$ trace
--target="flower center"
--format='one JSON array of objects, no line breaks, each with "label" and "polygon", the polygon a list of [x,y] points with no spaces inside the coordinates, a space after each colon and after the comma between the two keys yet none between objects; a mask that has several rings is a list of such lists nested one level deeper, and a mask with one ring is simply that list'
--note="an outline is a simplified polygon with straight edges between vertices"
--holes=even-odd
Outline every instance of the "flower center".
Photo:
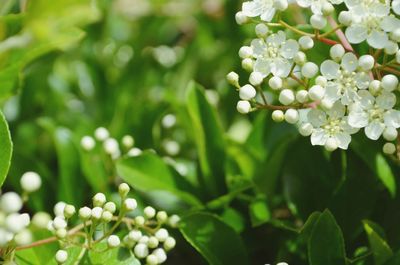
[{"label": "flower center", "polygon": [[331,136],[335,135],[341,131],[341,120],[339,119],[333,119],[329,118],[326,125],[323,126],[323,128],[327,134],[329,134]]},{"label": "flower center", "polygon": [[383,115],[385,111],[386,110],[384,110],[380,108],[379,108],[376,104],[372,109],[368,110],[368,112],[370,120],[376,120],[383,121]]},{"label": "flower center", "polygon": [[357,91],[356,81],[355,79],[356,73],[354,72],[349,72],[345,70],[341,70],[341,72],[337,80],[338,80],[338,82],[342,91],[345,90],[350,89],[356,91]]}]

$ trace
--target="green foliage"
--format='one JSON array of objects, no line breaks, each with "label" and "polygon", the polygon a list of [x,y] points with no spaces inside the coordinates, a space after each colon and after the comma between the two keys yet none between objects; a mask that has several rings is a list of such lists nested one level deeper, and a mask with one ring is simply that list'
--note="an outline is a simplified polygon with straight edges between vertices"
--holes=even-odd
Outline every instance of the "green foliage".
[{"label": "green foliage", "polygon": [[0,187],[1,187],[5,179],[9,169],[12,151],[12,144],[10,136],[10,134],[7,123],[4,118],[3,114],[0,111],[0,144],[1,142],[0,149]]}]

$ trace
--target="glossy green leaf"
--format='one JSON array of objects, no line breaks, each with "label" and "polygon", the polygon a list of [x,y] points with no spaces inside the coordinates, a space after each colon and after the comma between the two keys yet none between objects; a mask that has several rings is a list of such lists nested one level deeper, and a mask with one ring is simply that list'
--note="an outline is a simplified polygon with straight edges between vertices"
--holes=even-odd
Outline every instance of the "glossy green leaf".
[{"label": "glossy green leaf", "polygon": [[392,249],[390,247],[387,242],[383,239],[381,234],[382,232],[377,229],[377,224],[372,224],[368,221],[364,221],[364,228],[367,235],[371,250],[373,254],[375,262],[376,265],[380,265],[385,264],[385,262],[389,260],[393,255]]},{"label": "glossy green leaf", "polygon": [[245,265],[249,264],[248,257],[243,243],[239,235],[229,226],[213,215],[205,213],[195,213],[182,218],[180,225],[180,230],[187,241],[207,260],[210,265],[221,265],[236,264]]},{"label": "glossy green leaf", "polygon": [[182,177],[174,173],[173,169],[167,166],[163,160],[153,153],[148,152],[136,157],[124,159],[117,162],[117,171],[119,175],[124,180],[133,187],[145,192],[154,191],[164,191],[169,192],[182,200],[182,201],[191,205],[201,205],[201,202],[193,195],[186,191],[189,185]]},{"label": "glossy green leaf", "polygon": [[225,156],[225,140],[224,140],[222,128],[218,119],[215,111],[208,102],[204,94],[204,90],[200,86],[193,82],[188,85],[187,92],[187,100],[186,102],[192,128],[193,137],[196,144],[201,169],[203,178],[202,183],[209,191],[213,195],[215,196],[224,192],[225,190],[224,164]]},{"label": "glossy green leaf", "polygon": [[0,187],[1,187],[6,177],[11,163],[12,149],[12,145],[11,138],[7,122],[4,117],[1,111],[0,112]]},{"label": "glossy green leaf", "polygon": [[253,226],[258,226],[263,224],[267,222],[271,219],[271,213],[269,207],[265,198],[261,197],[262,198],[257,198],[250,203],[249,207],[250,219]]},{"label": "glossy green leaf", "polygon": [[343,236],[340,228],[337,224],[332,214],[326,209],[319,217],[314,226],[312,230],[311,236],[308,243],[308,249],[309,261],[310,265],[346,265],[346,256]]},{"label": "glossy green leaf", "polygon": [[90,251],[89,250],[85,264],[98,265],[106,264],[109,265],[139,265],[142,263],[134,257],[131,252],[124,248],[116,248],[103,251],[108,248],[106,243],[101,243],[96,246],[96,251]]}]

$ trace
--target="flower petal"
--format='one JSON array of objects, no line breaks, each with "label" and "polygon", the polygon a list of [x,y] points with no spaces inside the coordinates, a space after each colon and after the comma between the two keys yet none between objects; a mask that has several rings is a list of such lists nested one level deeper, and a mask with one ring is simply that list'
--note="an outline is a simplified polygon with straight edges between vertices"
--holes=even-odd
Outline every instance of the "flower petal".
[{"label": "flower petal", "polygon": [[358,66],[358,60],[356,56],[352,53],[348,52],[350,53],[346,53],[342,58],[341,64],[342,68],[349,72],[351,72],[355,71]]},{"label": "flower petal", "polygon": [[351,136],[348,134],[341,132],[342,133],[337,133],[335,136],[335,138],[338,144],[339,148],[344,149],[344,150],[348,149],[348,145],[350,144],[351,140]]},{"label": "flower petal", "polygon": [[335,62],[332,60],[325,60],[321,65],[321,73],[329,80],[337,78],[339,75],[340,65]]},{"label": "flower petal", "polygon": [[391,109],[393,110],[391,110],[387,111],[384,115],[384,121],[387,127],[388,126],[396,128],[400,128],[400,111]]},{"label": "flower petal", "polygon": [[368,35],[368,33],[367,28],[362,25],[356,25],[358,24],[350,26],[346,29],[345,34],[347,38],[350,43],[357,44],[362,42],[367,39]]},{"label": "flower petal", "polygon": [[368,138],[372,140],[377,140],[382,134],[385,127],[385,124],[376,120],[374,120],[366,127],[365,128],[365,133]]},{"label": "flower petal", "polygon": [[367,39],[368,44],[377,49],[381,49],[385,47],[389,39],[388,40],[388,35],[383,31],[373,30],[369,35]]},{"label": "flower petal", "polygon": [[315,129],[311,136],[311,144],[314,145],[325,145],[325,144],[329,137],[323,129],[319,128],[317,129]]}]

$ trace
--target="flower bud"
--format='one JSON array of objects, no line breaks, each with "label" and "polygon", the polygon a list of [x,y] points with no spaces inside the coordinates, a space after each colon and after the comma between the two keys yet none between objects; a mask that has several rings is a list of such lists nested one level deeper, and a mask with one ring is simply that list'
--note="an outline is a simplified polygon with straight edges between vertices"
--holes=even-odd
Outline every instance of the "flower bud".
[{"label": "flower bud", "polygon": [[129,198],[124,200],[123,205],[124,209],[128,211],[132,211],[136,209],[137,205],[137,203],[135,199]]},{"label": "flower bud", "polygon": [[248,84],[246,85],[245,85],[239,89],[239,97],[243,100],[248,100],[253,99],[256,95],[256,91],[254,87]]},{"label": "flower bud", "polygon": [[26,222],[26,218],[20,214],[18,213],[10,213],[6,218],[4,223],[5,229],[6,227],[8,231],[15,234],[23,230],[29,223]]},{"label": "flower bud", "polygon": [[174,248],[176,244],[176,240],[172,237],[167,237],[164,242],[164,246],[163,244],[165,250],[168,251]]},{"label": "flower bud", "polygon": [[57,229],[55,235],[56,233],[56,237],[60,239],[62,239],[66,238],[66,237],[68,233],[66,229],[64,228],[60,228],[62,229]]},{"label": "flower bud", "polygon": [[20,211],[22,207],[23,203],[21,198],[17,193],[13,192],[5,192],[0,198],[0,209],[6,213],[12,213]]},{"label": "flower bud", "polygon": [[397,28],[393,30],[390,35],[391,39],[397,42],[400,42],[400,28]]},{"label": "flower bud", "polygon": [[315,79],[315,83],[320,86],[325,87],[327,84],[327,79],[323,76],[319,76]]},{"label": "flower bud", "polygon": [[141,149],[134,147],[136,148],[132,148],[128,151],[127,156],[132,157],[136,157],[141,155],[142,154],[142,150]]},{"label": "flower bud", "polygon": [[392,143],[386,143],[383,147],[383,152],[386,154],[390,155],[395,153],[396,151],[396,146]]},{"label": "flower bud", "polygon": [[379,92],[381,91],[381,82],[378,80],[374,80],[370,82],[369,88],[368,88],[371,93],[371,94],[375,95]]},{"label": "flower bud", "polygon": [[96,144],[94,139],[90,136],[84,136],[81,140],[80,144],[82,148],[86,151],[90,151],[93,150]]},{"label": "flower bud", "polygon": [[64,214],[65,218],[71,218],[76,212],[76,210],[74,206],[72,205],[66,205],[64,208]]},{"label": "flower bud", "polygon": [[51,217],[48,213],[44,212],[38,212],[33,216],[32,220],[32,224],[37,227],[42,229],[46,229],[47,225],[51,219]]},{"label": "flower bud", "polygon": [[130,190],[130,189],[129,185],[125,183],[121,183],[119,186],[118,190],[121,197],[124,198],[126,197]]},{"label": "flower bud", "polygon": [[254,63],[252,59],[248,58],[242,60],[242,66],[244,70],[245,68],[245,70],[250,72],[254,70],[253,69]]},{"label": "flower bud", "polygon": [[152,254],[151,254],[147,256],[146,260],[146,264],[149,265],[155,265],[159,264],[158,260],[156,256]]},{"label": "flower bud", "polygon": [[311,135],[313,131],[313,126],[309,123],[305,123],[301,124],[299,128],[299,132],[301,135],[306,137]]},{"label": "flower bud", "polygon": [[129,149],[129,148],[133,147],[134,143],[134,139],[133,137],[129,135],[125,135],[122,139],[122,143],[124,147]]},{"label": "flower bud", "polygon": [[24,229],[18,233],[14,236],[14,241],[17,245],[21,246],[22,245],[26,245],[31,243],[33,239],[31,231],[27,229]]},{"label": "flower bud", "polygon": [[114,214],[116,210],[116,206],[114,202],[107,202],[103,207],[103,209],[113,214],[113,212]]},{"label": "flower bud", "polygon": [[364,55],[359,58],[359,65],[362,69],[366,71],[370,70],[374,67],[375,61],[373,56],[369,55]]},{"label": "flower bud", "polygon": [[57,262],[57,263],[62,264],[66,262],[68,258],[68,254],[67,251],[63,250],[58,250],[56,253],[55,258]]},{"label": "flower bud", "polygon": [[36,191],[41,187],[42,182],[40,176],[35,172],[27,172],[23,174],[20,181],[20,184],[23,190],[29,193]]},{"label": "flower bud", "polygon": [[288,89],[285,89],[281,91],[279,97],[279,102],[283,104],[284,105],[289,105],[294,102],[295,98],[295,96],[292,90]]},{"label": "flower bud", "polygon": [[351,12],[347,11],[343,11],[339,13],[338,21],[342,24],[346,26],[349,26],[352,22],[352,16]]},{"label": "flower bud", "polygon": [[264,79],[263,75],[259,72],[252,72],[250,75],[249,79],[250,85],[251,83],[254,87],[255,86],[261,85]]},{"label": "flower bud", "polygon": [[145,218],[142,216],[136,216],[135,219],[135,224],[138,226],[143,226],[145,222]]},{"label": "flower bud", "polygon": [[301,103],[304,103],[308,101],[308,91],[304,90],[300,90],[296,92],[296,100]]},{"label": "flower bud", "polygon": [[315,14],[311,16],[310,21],[311,26],[316,29],[322,29],[326,26],[327,22],[326,18],[321,15],[317,15]]},{"label": "flower bud", "polygon": [[386,90],[391,92],[397,88],[399,82],[396,76],[391,74],[387,74],[389,75],[385,75],[381,80],[381,84],[382,88]]},{"label": "flower bud", "polygon": [[131,240],[136,242],[140,240],[142,236],[142,232],[138,230],[133,230],[131,231],[130,231],[128,235],[129,239],[131,239]]},{"label": "flower bud", "polygon": [[102,216],[103,210],[102,208],[98,207],[94,207],[91,211],[91,217],[95,220],[100,220]]},{"label": "flower bud", "polygon": [[109,132],[106,128],[102,127],[100,127],[95,130],[95,137],[97,140],[102,141],[106,140],[109,136]]},{"label": "flower bud", "polygon": [[157,222],[164,223],[168,220],[168,216],[166,212],[164,211],[159,211],[156,216],[156,219],[159,221]]},{"label": "flower bud", "polygon": [[168,222],[169,225],[174,228],[177,228],[180,221],[180,217],[177,215],[173,215],[169,217]]},{"label": "flower bud", "polygon": [[108,237],[107,241],[108,247],[113,248],[115,248],[119,246],[121,242],[120,241],[119,237],[115,235],[112,235]]},{"label": "flower bud", "polygon": [[230,72],[226,77],[227,80],[229,84],[234,85],[232,86],[238,87],[239,85],[239,75],[235,72]]},{"label": "flower bud", "polygon": [[285,113],[285,118],[286,122],[290,123],[291,124],[295,124],[299,119],[299,114],[297,110],[293,109],[288,109]]},{"label": "flower bud", "polygon": [[102,193],[99,193],[95,194],[95,195],[92,200],[93,202],[93,206],[97,207],[101,207],[105,204],[106,200],[106,196]]},{"label": "flower bud", "polygon": [[309,95],[310,99],[315,100],[320,100],[324,97],[325,93],[325,88],[320,86],[321,85],[315,85],[311,87],[309,91]]},{"label": "flower bud", "polygon": [[91,214],[92,212],[90,208],[85,206],[85,207],[80,208],[79,211],[79,217],[83,220],[88,220],[91,216]]},{"label": "flower bud", "polygon": [[149,251],[147,245],[142,243],[140,243],[136,245],[134,249],[134,253],[136,257],[140,259],[144,258],[149,255]]},{"label": "flower bud", "polygon": [[236,107],[238,112],[242,114],[246,114],[250,112],[251,110],[251,105],[249,101],[242,100],[238,101],[238,102]]},{"label": "flower bud", "polygon": [[272,120],[276,122],[282,122],[285,118],[285,116],[282,110],[274,110],[272,113]]},{"label": "flower bud", "polygon": [[245,15],[244,14],[242,11],[240,11],[235,14],[235,19],[238,25],[242,25],[248,22],[249,22],[249,18]]},{"label": "flower bud", "polygon": [[386,127],[386,128],[383,133],[383,138],[388,141],[393,141],[397,139],[398,133],[397,129],[393,127]]},{"label": "flower bud", "polygon": [[324,2],[322,6],[322,12],[324,16],[327,16],[331,15],[334,11],[335,10],[333,5],[332,4],[328,2]]},{"label": "flower bud", "polygon": [[299,65],[301,66],[304,65],[307,59],[306,54],[304,52],[300,51],[298,52],[297,52],[294,58],[294,62]]},{"label": "flower bud", "polygon": [[277,10],[282,11],[286,10],[288,7],[288,1],[286,0],[274,0],[274,5],[273,5]]},{"label": "flower bud", "polygon": [[253,54],[253,49],[249,46],[244,46],[240,48],[239,53],[239,57],[243,59],[247,58],[251,58]]},{"label": "flower bud", "polygon": [[102,221],[106,223],[108,223],[112,220],[113,216],[113,214],[111,212],[107,211],[103,211],[101,218]]},{"label": "flower bud", "polygon": [[61,229],[65,229],[67,227],[67,223],[63,217],[59,216],[56,216],[58,217],[54,217],[56,218],[54,219],[52,224],[54,229],[56,230]]},{"label": "flower bud", "polygon": [[281,78],[276,76],[274,76],[270,78],[268,82],[269,85],[272,89],[277,90],[281,89],[283,86],[283,82]]},{"label": "flower bud", "polygon": [[64,209],[67,204],[65,202],[61,201],[57,203],[55,204],[57,205],[55,205],[53,210],[55,215],[58,216],[62,216],[63,218],[64,214]]},{"label": "flower bud", "polygon": [[150,237],[147,243],[148,247],[151,248],[155,248],[159,245],[159,241],[156,237],[152,236],[153,237]]},{"label": "flower bud", "polygon": [[158,260],[159,265],[160,264],[165,262],[167,258],[166,254],[164,250],[165,249],[159,248],[155,250],[154,250],[152,254],[156,256]]},{"label": "flower bud", "polygon": [[337,61],[338,61],[342,58],[345,53],[345,51],[344,47],[340,44],[336,44],[330,48],[330,54],[331,58]]},{"label": "flower bud", "polygon": [[301,49],[305,50],[309,50],[309,49],[313,48],[314,44],[314,42],[312,38],[308,36],[302,36],[299,40],[299,44],[301,48]]},{"label": "flower bud", "polygon": [[308,62],[304,64],[301,70],[302,75],[307,78],[313,78],[318,72],[318,67],[315,63],[309,62]]},{"label": "flower bud", "polygon": [[105,152],[110,155],[114,158],[118,156],[119,156],[120,152],[119,145],[116,139],[112,138],[109,138],[104,141],[103,146]]},{"label": "flower bud", "polygon": [[156,213],[156,210],[152,207],[148,206],[144,208],[144,214],[146,218],[150,219],[154,217]]},{"label": "flower bud", "polygon": [[166,229],[162,228],[160,228],[157,232],[156,230],[155,236],[160,242],[164,242],[166,240],[169,235],[168,231]]},{"label": "flower bud", "polygon": [[384,48],[384,52],[389,55],[393,55],[396,54],[396,53],[399,49],[398,44],[392,41],[388,41],[385,46]]},{"label": "flower bud", "polygon": [[263,23],[261,23],[256,25],[255,30],[256,35],[260,38],[265,38],[268,34],[269,30],[268,26]]},{"label": "flower bud", "polygon": [[330,138],[326,141],[325,146],[325,148],[326,150],[331,152],[337,149],[338,148],[338,144],[336,139],[332,138]]}]

